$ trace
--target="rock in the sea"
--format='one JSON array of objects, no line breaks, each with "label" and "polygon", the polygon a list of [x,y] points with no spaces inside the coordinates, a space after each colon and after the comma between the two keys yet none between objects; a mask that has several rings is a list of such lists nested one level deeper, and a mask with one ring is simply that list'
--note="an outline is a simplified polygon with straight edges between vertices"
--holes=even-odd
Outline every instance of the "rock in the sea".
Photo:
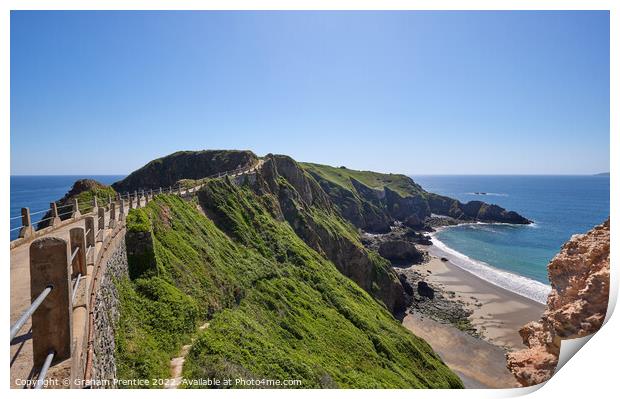
[{"label": "rock in the sea", "polygon": [[563,247],[559,254],[555,256],[548,266],[548,271],[552,289],[547,301],[547,307],[540,321],[528,323],[519,331],[528,349],[507,354],[507,366],[522,385],[529,386],[544,382],[552,376],[556,369],[560,348],[561,340],[582,337],[595,333],[602,326],[607,310],[609,294],[610,236],[610,222],[609,220],[583,235],[574,235]]},{"label": "rock in the sea", "polygon": [[441,260],[443,262],[447,262],[448,260],[449,259],[445,257],[441,257],[440,261]]},{"label": "rock in the sea", "polygon": [[417,249],[413,243],[402,240],[393,240],[382,242],[379,247],[379,254],[383,257],[393,262],[401,263],[408,262],[421,262],[423,259],[423,254]]},{"label": "rock in the sea", "polygon": [[417,291],[420,296],[432,299],[434,298],[434,289],[431,288],[427,283],[423,281],[419,281],[417,287]]}]

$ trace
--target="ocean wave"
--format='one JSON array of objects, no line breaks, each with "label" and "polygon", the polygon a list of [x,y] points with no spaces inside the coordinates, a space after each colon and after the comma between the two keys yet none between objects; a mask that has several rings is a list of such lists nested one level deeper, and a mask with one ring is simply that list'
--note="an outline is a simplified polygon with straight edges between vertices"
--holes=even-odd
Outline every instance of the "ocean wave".
[{"label": "ocean wave", "polygon": [[466,194],[470,195],[489,196],[494,196],[507,197],[510,196],[506,193],[502,193],[484,192],[467,192]]},{"label": "ocean wave", "polygon": [[484,262],[473,259],[449,247],[432,234],[431,240],[435,248],[445,253],[452,255],[451,263],[464,270],[490,283],[507,290],[546,305],[547,297],[551,289],[549,285],[540,282],[517,274],[495,268]]}]

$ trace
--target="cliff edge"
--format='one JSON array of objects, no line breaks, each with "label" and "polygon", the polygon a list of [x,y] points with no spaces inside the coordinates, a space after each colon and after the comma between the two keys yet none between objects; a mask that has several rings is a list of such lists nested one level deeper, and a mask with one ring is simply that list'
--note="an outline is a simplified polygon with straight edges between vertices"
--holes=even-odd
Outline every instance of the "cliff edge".
[{"label": "cliff edge", "polygon": [[547,301],[547,307],[540,320],[526,325],[519,331],[528,349],[507,354],[507,366],[521,384],[527,386],[543,383],[551,378],[556,369],[560,348],[561,340],[583,337],[595,333],[602,326],[607,310],[609,293],[610,241],[610,220],[607,221],[583,235],[574,235],[548,265],[548,271],[552,289]]}]

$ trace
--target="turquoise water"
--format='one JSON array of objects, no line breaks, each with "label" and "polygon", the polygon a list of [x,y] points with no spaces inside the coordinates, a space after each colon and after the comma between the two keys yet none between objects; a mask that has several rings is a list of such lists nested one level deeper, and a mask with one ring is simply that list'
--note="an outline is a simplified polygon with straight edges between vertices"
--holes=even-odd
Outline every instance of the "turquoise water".
[{"label": "turquoise water", "polygon": [[[426,190],[456,198],[462,201],[479,200],[497,204],[507,209],[516,211],[536,223],[530,226],[477,224],[462,225],[441,230],[434,236],[440,246],[461,255],[462,261],[469,260],[467,267],[477,267],[486,266],[516,274],[541,283],[548,284],[546,265],[573,234],[585,232],[608,218],[610,201],[609,176],[413,176],[414,180]],[[488,195],[476,195],[475,192],[486,192]],[[503,274],[502,279],[511,277]]]}]

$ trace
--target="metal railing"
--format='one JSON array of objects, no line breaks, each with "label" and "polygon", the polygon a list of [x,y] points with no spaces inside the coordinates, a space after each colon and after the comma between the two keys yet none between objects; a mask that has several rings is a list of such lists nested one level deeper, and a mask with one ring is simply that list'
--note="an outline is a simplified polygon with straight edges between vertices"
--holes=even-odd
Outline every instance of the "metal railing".
[{"label": "metal railing", "polygon": [[74,304],[76,295],[82,275],[83,274],[79,273],[78,274],[76,277],[76,281],[73,287],[72,292],[72,296],[71,303]]},{"label": "metal railing", "polygon": [[15,337],[24,325],[45,299],[51,292],[54,287],[50,285],[43,290],[39,295],[31,304],[22,315],[14,324],[10,329],[10,341],[12,342]]},{"label": "metal railing", "polygon": [[47,373],[55,355],[55,351],[50,351],[45,360],[40,370],[34,389],[40,389],[44,387],[45,385],[45,380]]}]

